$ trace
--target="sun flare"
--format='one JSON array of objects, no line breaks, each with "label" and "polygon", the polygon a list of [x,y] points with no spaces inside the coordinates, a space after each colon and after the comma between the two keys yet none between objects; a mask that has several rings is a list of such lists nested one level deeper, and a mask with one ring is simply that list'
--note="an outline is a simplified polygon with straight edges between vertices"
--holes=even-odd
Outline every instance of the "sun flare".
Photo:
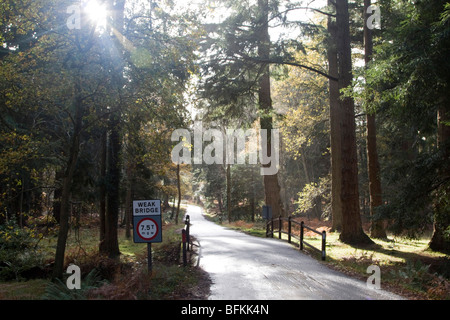
[{"label": "sun flare", "polygon": [[103,3],[97,0],[88,0],[85,5],[84,10],[90,22],[96,24],[97,28],[105,29],[106,25],[107,16],[107,12],[106,5]]}]

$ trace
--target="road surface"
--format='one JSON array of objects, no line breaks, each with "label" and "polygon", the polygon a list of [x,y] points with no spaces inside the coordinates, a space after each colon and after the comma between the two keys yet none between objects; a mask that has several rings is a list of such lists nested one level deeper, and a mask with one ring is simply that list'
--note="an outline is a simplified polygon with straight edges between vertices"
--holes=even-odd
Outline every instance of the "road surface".
[{"label": "road surface", "polygon": [[186,213],[190,216],[191,225],[190,232],[200,243],[199,258],[199,266],[209,274],[212,280],[210,300],[344,300],[367,300],[394,300],[403,298],[387,291],[368,288],[366,282],[354,279],[330,269],[314,259],[300,252],[287,242],[276,239],[254,237],[222,227],[203,218],[201,207],[189,205]]}]

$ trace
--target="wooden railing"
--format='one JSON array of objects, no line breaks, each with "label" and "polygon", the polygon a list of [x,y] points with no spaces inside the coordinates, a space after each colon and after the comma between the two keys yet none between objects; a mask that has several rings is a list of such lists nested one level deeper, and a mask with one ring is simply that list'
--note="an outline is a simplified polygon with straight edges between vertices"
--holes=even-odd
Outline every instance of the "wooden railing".
[{"label": "wooden railing", "polygon": [[[324,231],[320,232],[310,227],[305,225],[303,221],[299,222],[292,219],[290,215],[288,218],[281,217],[269,219],[266,225],[266,237],[273,237],[274,233],[278,233],[278,238],[282,239],[281,233],[287,234],[289,243],[292,243],[291,238],[296,238],[299,242],[299,249],[303,251],[303,246],[306,245],[317,251],[321,253],[322,260],[325,260],[326,254],[326,232]],[[309,243],[304,240],[304,230],[305,228],[322,236],[322,241],[321,250],[315,247]],[[296,224],[300,226],[300,234],[298,235],[293,232],[292,224]],[[283,221],[287,221],[288,225],[287,230],[283,230]],[[274,231],[274,223],[276,220],[278,223],[278,229]]]},{"label": "wooden railing", "polygon": [[199,258],[199,253],[201,248],[200,243],[195,237],[191,237],[190,232],[190,227],[191,225],[190,220],[190,216],[186,214],[185,221],[185,228],[181,230],[182,238],[182,259],[184,267],[192,264],[196,255],[197,259],[197,267],[200,261]]}]

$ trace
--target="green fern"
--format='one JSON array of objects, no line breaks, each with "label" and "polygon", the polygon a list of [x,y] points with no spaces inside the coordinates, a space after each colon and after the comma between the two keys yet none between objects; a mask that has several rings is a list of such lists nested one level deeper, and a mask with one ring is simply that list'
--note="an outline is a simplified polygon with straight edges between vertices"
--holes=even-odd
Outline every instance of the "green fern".
[{"label": "green fern", "polygon": [[106,281],[101,279],[100,274],[96,269],[92,269],[89,273],[81,282],[81,289],[69,289],[66,284],[66,283],[59,279],[55,279],[55,282],[50,282],[47,287],[45,293],[42,297],[43,300],[86,300],[89,290],[102,286]]}]

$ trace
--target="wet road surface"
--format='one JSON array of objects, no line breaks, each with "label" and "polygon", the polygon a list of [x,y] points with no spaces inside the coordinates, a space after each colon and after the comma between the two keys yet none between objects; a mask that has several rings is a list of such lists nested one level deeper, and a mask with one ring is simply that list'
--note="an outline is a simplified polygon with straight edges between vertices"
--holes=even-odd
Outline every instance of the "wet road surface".
[{"label": "wet road surface", "polygon": [[352,300],[391,300],[402,299],[401,297],[385,291],[368,288],[366,282],[354,279],[336,271],[330,269],[314,259],[302,253],[287,242],[275,239],[254,237],[222,227],[203,218],[201,207],[189,205],[187,212],[191,222],[190,233],[200,242],[199,259],[199,266],[210,275],[212,282],[210,300],[217,300]]}]

